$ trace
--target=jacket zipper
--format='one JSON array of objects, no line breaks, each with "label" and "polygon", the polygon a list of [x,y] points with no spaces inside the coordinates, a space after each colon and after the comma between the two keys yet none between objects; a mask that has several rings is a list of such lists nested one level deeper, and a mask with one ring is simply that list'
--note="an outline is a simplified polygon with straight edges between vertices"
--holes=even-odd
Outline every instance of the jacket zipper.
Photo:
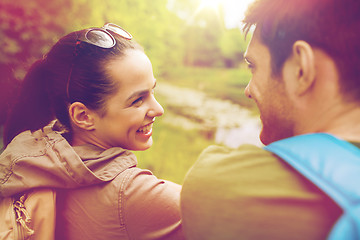
[{"label": "jacket zipper", "polygon": [[26,195],[22,195],[19,200],[16,200],[13,205],[16,216],[16,221],[19,225],[20,223],[20,227],[17,227],[18,231],[18,235],[19,239],[25,239],[26,236],[30,236],[34,234],[34,230],[29,227],[28,224],[30,224],[31,220],[31,218],[26,209],[24,202],[26,198]]}]

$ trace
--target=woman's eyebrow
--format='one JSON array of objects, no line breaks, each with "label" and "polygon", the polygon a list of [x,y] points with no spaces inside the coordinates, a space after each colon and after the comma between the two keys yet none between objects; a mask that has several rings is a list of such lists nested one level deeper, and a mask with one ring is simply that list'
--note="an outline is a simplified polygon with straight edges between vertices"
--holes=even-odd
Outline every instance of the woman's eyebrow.
[{"label": "woman's eyebrow", "polygon": [[[148,94],[150,90],[146,89],[147,90],[140,90],[133,93],[127,98],[127,101],[131,99],[136,97],[141,96]],[[151,90],[155,88],[156,86],[156,80],[154,84],[154,85]]]}]

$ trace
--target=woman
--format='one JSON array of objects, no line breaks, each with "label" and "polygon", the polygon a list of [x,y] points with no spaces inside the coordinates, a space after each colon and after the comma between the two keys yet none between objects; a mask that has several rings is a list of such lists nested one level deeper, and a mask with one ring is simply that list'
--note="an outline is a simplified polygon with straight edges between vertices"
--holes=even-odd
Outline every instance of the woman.
[{"label": "woman", "polygon": [[49,188],[56,189],[57,196],[56,225],[56,239],[183,239],[179,209],[179,194],[182,187],[173,183],[157,179],[150,171],[137,168],[136,156],[128,150],[145,150],[152,146],[152,128],[155,118],[163,114],[163,109],[154,96],[156,81],[153,75],[151,63],[139,45],[131,39],[131,34],[114,24],[107,24],[103,27],[87,29],[71,33],[58,41],[44,58],[35,63],[25,77],[19,98],[10,115],[4,133],[4,142],[7,146],[0,158],[0,167],[7,170],[1,173],[1,183],[0,196],[5,197],[40,188]]}]

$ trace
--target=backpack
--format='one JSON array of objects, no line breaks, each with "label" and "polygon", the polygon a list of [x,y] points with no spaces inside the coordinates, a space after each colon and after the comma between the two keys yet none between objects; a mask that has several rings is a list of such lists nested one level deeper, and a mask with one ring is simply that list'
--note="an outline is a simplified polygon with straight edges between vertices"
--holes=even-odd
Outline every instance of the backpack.
[{"label": "backpack", "polygon": [[348,239],[346,240],[360,239],[360,149],[350,143],[339,139],[331,135],[323,133],[316,133],[297,136],[274,142],[263,148],[274,153],[289,164],[296,170],[312,182],[337,203],[342,208],[343,213],[332,228],[328,236],[329,240]]},{"label": "backpack", "polygon": [[15,196],[0,198],[0,240],[22,240],[26,239],[45,240],[53,240],[55,237],[55,223],[56,217],[55,213],[56,201],[56,192],[51,189],[36,189],[18,196]]}]

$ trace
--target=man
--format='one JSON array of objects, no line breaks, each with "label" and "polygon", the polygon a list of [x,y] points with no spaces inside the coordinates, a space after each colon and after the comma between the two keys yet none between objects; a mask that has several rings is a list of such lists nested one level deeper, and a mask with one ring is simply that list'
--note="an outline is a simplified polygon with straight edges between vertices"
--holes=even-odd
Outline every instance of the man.
[{"label": "man", "polygon": [[[254,25],[255,30],[244,57],[252,72],[252,77],[244,93],[256,103],[259,109],[262,126],[260,139],[264,145],[283,139],[304,134],[324,132],[347,141],[360,148],[360,73],[360,0],[259,0],[250,7],[244,20],[246,33]],[[188,239],[221,239],[325,239],[342,213],[342,209],[327,195],[314,184],[282,159],[266,150],[252,145],[244,145],[236,149],[212,146],[204,151],[187,175],[183,185],[181,200],[184,228]]]}]

